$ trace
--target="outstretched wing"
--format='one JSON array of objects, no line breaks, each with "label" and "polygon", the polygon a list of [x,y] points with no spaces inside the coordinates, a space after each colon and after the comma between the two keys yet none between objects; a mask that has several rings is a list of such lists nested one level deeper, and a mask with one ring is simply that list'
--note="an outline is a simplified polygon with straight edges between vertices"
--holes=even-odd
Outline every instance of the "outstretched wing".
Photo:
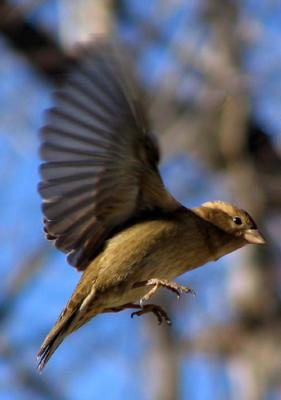
[{"label": "outstretched wing", "polygon": [[170,210],[178,207],[177,203],[165,189],[158,171],[159,152],[156,141],[150,132],[147,116],[142,103],[142,97],[133,77],[132,71],[124,61],[123,51],[109,43],[98,41],[82,51],[77,64],[64,85],[55,95],[55,106],[47,112],[46,124],[41,133],[41,157],[43,161],[40,170],[42,180],[39,185],[39,192],[43,200],[44,228],[48,239],[53,240],[57,248],[68,254],[68,262],[81,270],[85,269],[112,231],[122,225],[142,211],[157,209]]}]

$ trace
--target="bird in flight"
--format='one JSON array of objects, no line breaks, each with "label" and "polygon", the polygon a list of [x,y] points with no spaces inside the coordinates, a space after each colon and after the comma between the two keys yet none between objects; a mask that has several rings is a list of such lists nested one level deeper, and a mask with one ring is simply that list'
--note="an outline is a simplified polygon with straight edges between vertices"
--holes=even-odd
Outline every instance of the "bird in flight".
[{"label": "bird in flight", "polygon": [[41,371],[53,353],[66,337],[99,313],[116,312],[126,309],[134,310],[131,316],[153,312],[160,323],[164,321],[170,323],[169,317],[163,308],[147,301],[162,287],[178,294],[192,290],[175,282],[175,278],[184,273],[221,257],[247,244],[263,244],[264,240],[253,220],[247,212],[223,201],[210,201],[196,208],[184,208],[165,188],[158,169],[160,156],[157,141],[151,130],[143,94],[134,75],[134,71],[122,48],[104,40],[99,40],[81,49],[75,66],[62,86],[54,95],[54,107],[47,111],[45,126],[41,130],[40,154],[42,161],[40,169],[41,181],[39,185],[46,236],[60,250],[67,254],[67,262],[83,273],[70,299],[43,343],[38,354],[39,362],[38,367]]}]

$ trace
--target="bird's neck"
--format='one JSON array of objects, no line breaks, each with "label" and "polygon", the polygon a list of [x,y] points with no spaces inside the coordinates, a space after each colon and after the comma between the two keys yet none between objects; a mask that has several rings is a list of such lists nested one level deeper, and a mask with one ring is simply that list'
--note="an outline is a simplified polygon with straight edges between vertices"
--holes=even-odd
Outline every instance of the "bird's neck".
[{"label": "bird's neck", "polygon": [[209,224],[207,228],[210,246],[213,247],[209,250],[211,250],[215,260],[216,260],[242,247],[246,243],[240,238],[227,233],[216,227]]},{"label": "bird's neck", "polygon": [[234,251],[245,245],[245,241],[241,237],[237,237],[224,231],[215,225],[207,218],[205,213],[203,212],[201,207],[191,209],[194,213],[206,222],[204,225],[205,229],[204,233],[205,239],[205,243],[208,245],[210,253],[212,254],[214,260],[218,259],[225,255]]}]

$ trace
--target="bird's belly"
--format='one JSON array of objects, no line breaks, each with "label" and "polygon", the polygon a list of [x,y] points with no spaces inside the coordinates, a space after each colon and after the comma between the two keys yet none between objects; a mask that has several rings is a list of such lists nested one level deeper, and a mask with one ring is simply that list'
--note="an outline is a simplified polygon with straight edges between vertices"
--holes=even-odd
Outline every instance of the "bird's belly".
[{"label": "bird's belly", "polygon": [[[147,228],[147,224],[142,227],[134,227],[136,231],[132,240],[132,233],[123,238],[124,235],[117,236],[110,242],[99,260],[100,270],[98,275],[97,290],[101,290],[103,305],[107,308],[111,308],[121,306],[127,303],[134,303],[139,301],[153,286],[145,286],[145,281],[152,279],[163,279],[171,281],[185,272],[193,269],[205,263],[210,260],[210,256],[203,241],[199,241],[195,247],[189,236],[185,238],[185,232],[181,230],[170,235],[166,232],[164,236],[162,230],[147,240],[147,236],[142,233]],[[136,284],[144,282],[144,286],[136,288]]]},{"label": "bird's belly", "polygon": [[[102,297],[106,300],[104,306],[107,308],[119,307],[125,304],[130,303],[138,303],[143,296],[151,290],[152,286],[150,285],[145,285],[145,281],[156,278],[159,279],[164,279],[169,281],[173,281],[181,273],[178,273],[179,269],[172,265],[161,265],[161,263],[154,267],[153,265],[145,267],[141,270],[136,271],[126,282],[122,283],[115,287],[108,290],[107,295]],[[143,286],[139,287],[133,287],[137,284],[141,283],[143,281]]]}]

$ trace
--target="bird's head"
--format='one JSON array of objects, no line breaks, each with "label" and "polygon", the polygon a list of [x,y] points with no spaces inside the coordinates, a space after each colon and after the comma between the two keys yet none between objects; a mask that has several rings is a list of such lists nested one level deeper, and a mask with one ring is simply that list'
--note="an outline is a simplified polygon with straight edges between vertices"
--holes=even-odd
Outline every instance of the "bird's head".
[{"label": "bird's head", "polygon": [[200,210],[199,213],[201,217],[210,222],[222,230],[237,237],[242,238],[247,242],[251,244],[264,244],[265,240],[259,231],[256,224],[251,216],[244,210],[236,207],[228,203],[221,201],[211,201],[203,204],[196,210]]}]

